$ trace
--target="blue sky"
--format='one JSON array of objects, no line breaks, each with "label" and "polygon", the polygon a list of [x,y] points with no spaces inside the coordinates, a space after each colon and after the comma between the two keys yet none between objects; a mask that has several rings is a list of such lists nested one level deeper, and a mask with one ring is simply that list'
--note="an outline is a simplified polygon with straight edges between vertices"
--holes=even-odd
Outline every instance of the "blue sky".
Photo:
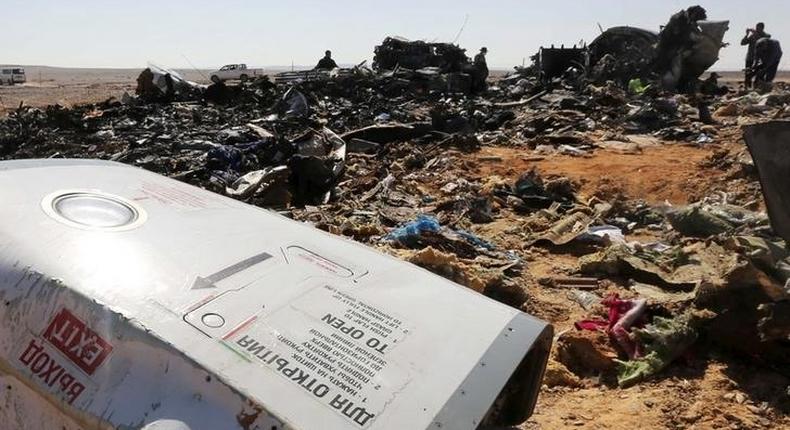
[{"label": "blue sky", "polygon": [[[373,47],[388,35],[399,35],[413,39],[453,41],[467,16],[468,21],[457,42],[473,55],[482,45],[489,48],[488,62],[492,67],[510,68],[535,52],[541,45],[577,43],[582,40],[591,41],[599,33],[598,22],[605,28],[624,24],[657,30],[674,12],[696,3],[671,0],[502,0],[494,1],[450,0],[398,0],[390,1],[310,0],[246,1],[240,0],[188,1],[184,0],[138,1],[102,0],[2,0],[0,27],[6,31],[0,51],[0,63],[47,65],[75,67],[142,67],[149,61],[168,67],[190,67],[187,59],[197,66],[209,68],[232,62],[245,62],[252,65],[313,65],[326,49],[331,49],[340,64],[356,63],[372,58]],[[762,19],[773,36],[790,47],[790,0],[709,0],[700,4],[708,10],[709,19],[732,21],[726,39],[732,46],[723,50],[717,69],[734,70],[741,68],[745,51],[738,43],[746,28]],[[790,55],[786,55],[783,66],[790,66]]]}]

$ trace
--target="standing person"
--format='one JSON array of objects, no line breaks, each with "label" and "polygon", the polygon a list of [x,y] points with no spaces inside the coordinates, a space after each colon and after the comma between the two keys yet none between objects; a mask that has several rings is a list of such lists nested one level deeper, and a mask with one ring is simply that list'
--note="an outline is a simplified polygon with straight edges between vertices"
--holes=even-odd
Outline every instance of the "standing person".
[{"label": "standing person", "polygon": [[746,28],[746,34],[741,42],[741,46],[748,46],[745,64],[745,80],[744,84],[747,89],[751,88],[754,76],[753,74],[753,70],[755,63],[755,46],[758,40],[771,37],[771,35],[765,32],[765,24],[761,22],[756,25],[755,29]]},{"label": "standing person", "polygon": [[482,47],[479,52],[474,58],[473,62],[475,73],[473,89],[477,92],[480,91],[484,91],[487,87],[486,81],[489,75],[489,71],[487,65],[486,58],[485,58],[488,51],[486,47]]},{"label": "standing person", "polygon": [[659,42],[657,48],[656,66],[662,74],[670,68],[673,61],[682,50],[688,48],[693,44],[696,35],[701,34],[697,22],[703,20],[707,20],[707,11],[699,5],[690,7],[671,16],[670,20],[662,29],[659,35]]},{"label": "standing person", "polygon": [[780,43],[777,40],[769,38],[761,38],[755,44],[754,57],[754,64],[753,68],[755,81],[755,86],[762,85],[771,84],[775,77],[783,54]]},{"label": "standing person", "polygon": [[332,58],[332,54],[330,50],[327,50],[324,57],[320,59],[315,68],[317,70],[332,70],[338,68],[338,66]]}]

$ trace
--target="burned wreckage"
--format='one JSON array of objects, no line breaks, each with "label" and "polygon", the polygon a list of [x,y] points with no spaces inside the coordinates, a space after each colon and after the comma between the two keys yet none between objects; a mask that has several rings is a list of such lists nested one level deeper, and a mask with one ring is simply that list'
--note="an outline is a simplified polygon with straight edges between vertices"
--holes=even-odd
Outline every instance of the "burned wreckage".
[{"label": "burned wreckage", "polygon": [[[729,348],[790,374],[789,255],[781,238],[790,239],[781,179],[788,167],[774,159],[790,138],[787,122],[753,125],[745,133],[753,164],[719,151],[699,163],[733,169],[728,174],[749,183],[742,195],[710,192],[692,203],[667,207],[632,196],[612,182],[583,196],[578,180],[523,166],[552,157],[637,156],[653,148],[706,147],[720,138],[715,127],[702,121],[690,95],[676,94],[715,62],[727,24],[701,22],[692,42],[659,52],[660,33],[628,27],[611,28],[587,46],[542,49],[533,68],[493,83],[484,93],[470,94],[475,70],[464,50],[454,45],[389,38],[376,48],[373,67],[289,72],[232,85],[191,83],[176,72],[151,65],[139,75],[136,95],[76,107],[19,108],[0,120],[0,168],[3,228],[0,232],[0,383],[0,428],[195,430],[210,429],[470,429],[492,425],[520,425],[533,413],[540,387],[573,389],[595,380],[613,389],[662,378],[695,344]],[[750,114],[781,118],[790,104],[790,91],[767,94],[725,95],[712,101],[719,120]],[[636,78],[664,83],[638,95],[627,87]],[[772,227],[754,204],[758,174]],[[539,277],[528,270],[557,265]]]},{"label": "burned wreckage", "polygon": [[420,90],[439,90],[446,93],[468,93],[478,91],[481,87],[480,80],[484,81],[486,76],[469,59],[466,54],[466,50],[454,44],[422,41],[412,41],[399,37],[388,37],[374,49],[373,69],[378,72],[387,75],[397,76],[402,79],[408,79],[413,85],[423,81],[424,86]]},{"label": "burned wreckage", "polygon": [[728,21],[701,21],[696,23],[698,27],[697,31],[690,31],[664,43],[661,33],[643,29],[625,26],[615,27],[606,30],[587,46],[577,47],[543,48],[533,57],[544,81],[560,77],[570,69],[574,69],[584,76],[597,81],[615,80],[625,84],[632,79],[657,80],[665,90],[689,90],[708,69],[718,61],[720,49],[724,46],[723,38],[730,25]]}]

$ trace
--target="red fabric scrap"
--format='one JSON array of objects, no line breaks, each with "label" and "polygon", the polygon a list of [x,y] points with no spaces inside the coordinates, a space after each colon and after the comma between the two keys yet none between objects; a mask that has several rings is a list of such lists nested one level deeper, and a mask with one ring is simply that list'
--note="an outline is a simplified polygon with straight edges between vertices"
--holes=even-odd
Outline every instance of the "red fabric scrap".
[{"label": "red fabric scrap", "polygon": [[579,330],[587,330],[592,331],[601,330],[605,330],[609,335],[623,350],[631,359],[637,358],[643,355],[642,346],[631,337],[630,332],[631,327],[642,325],[646,302],[643,300],[621,300],[617,294],[612,294],[600,302],[608,307],[608,321],[598,319],[582,320],[575,323],[574,326]]}]

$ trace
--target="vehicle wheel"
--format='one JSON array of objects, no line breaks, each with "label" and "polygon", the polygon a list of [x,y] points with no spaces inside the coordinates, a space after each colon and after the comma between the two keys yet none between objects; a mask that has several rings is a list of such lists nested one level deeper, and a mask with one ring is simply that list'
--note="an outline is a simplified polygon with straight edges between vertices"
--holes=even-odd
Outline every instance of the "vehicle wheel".
[{"label": "vehicle wheel", "polygon": [[216,75],[212,75],[210,79],[213,83],[219,83],[220,81],[219,77]]},{"label": "vehicle wheel", "polygon": [[248,79],[248,75],[244,74],[243,73],[240,77],[240,81],[242,82],[246,82]]}]

